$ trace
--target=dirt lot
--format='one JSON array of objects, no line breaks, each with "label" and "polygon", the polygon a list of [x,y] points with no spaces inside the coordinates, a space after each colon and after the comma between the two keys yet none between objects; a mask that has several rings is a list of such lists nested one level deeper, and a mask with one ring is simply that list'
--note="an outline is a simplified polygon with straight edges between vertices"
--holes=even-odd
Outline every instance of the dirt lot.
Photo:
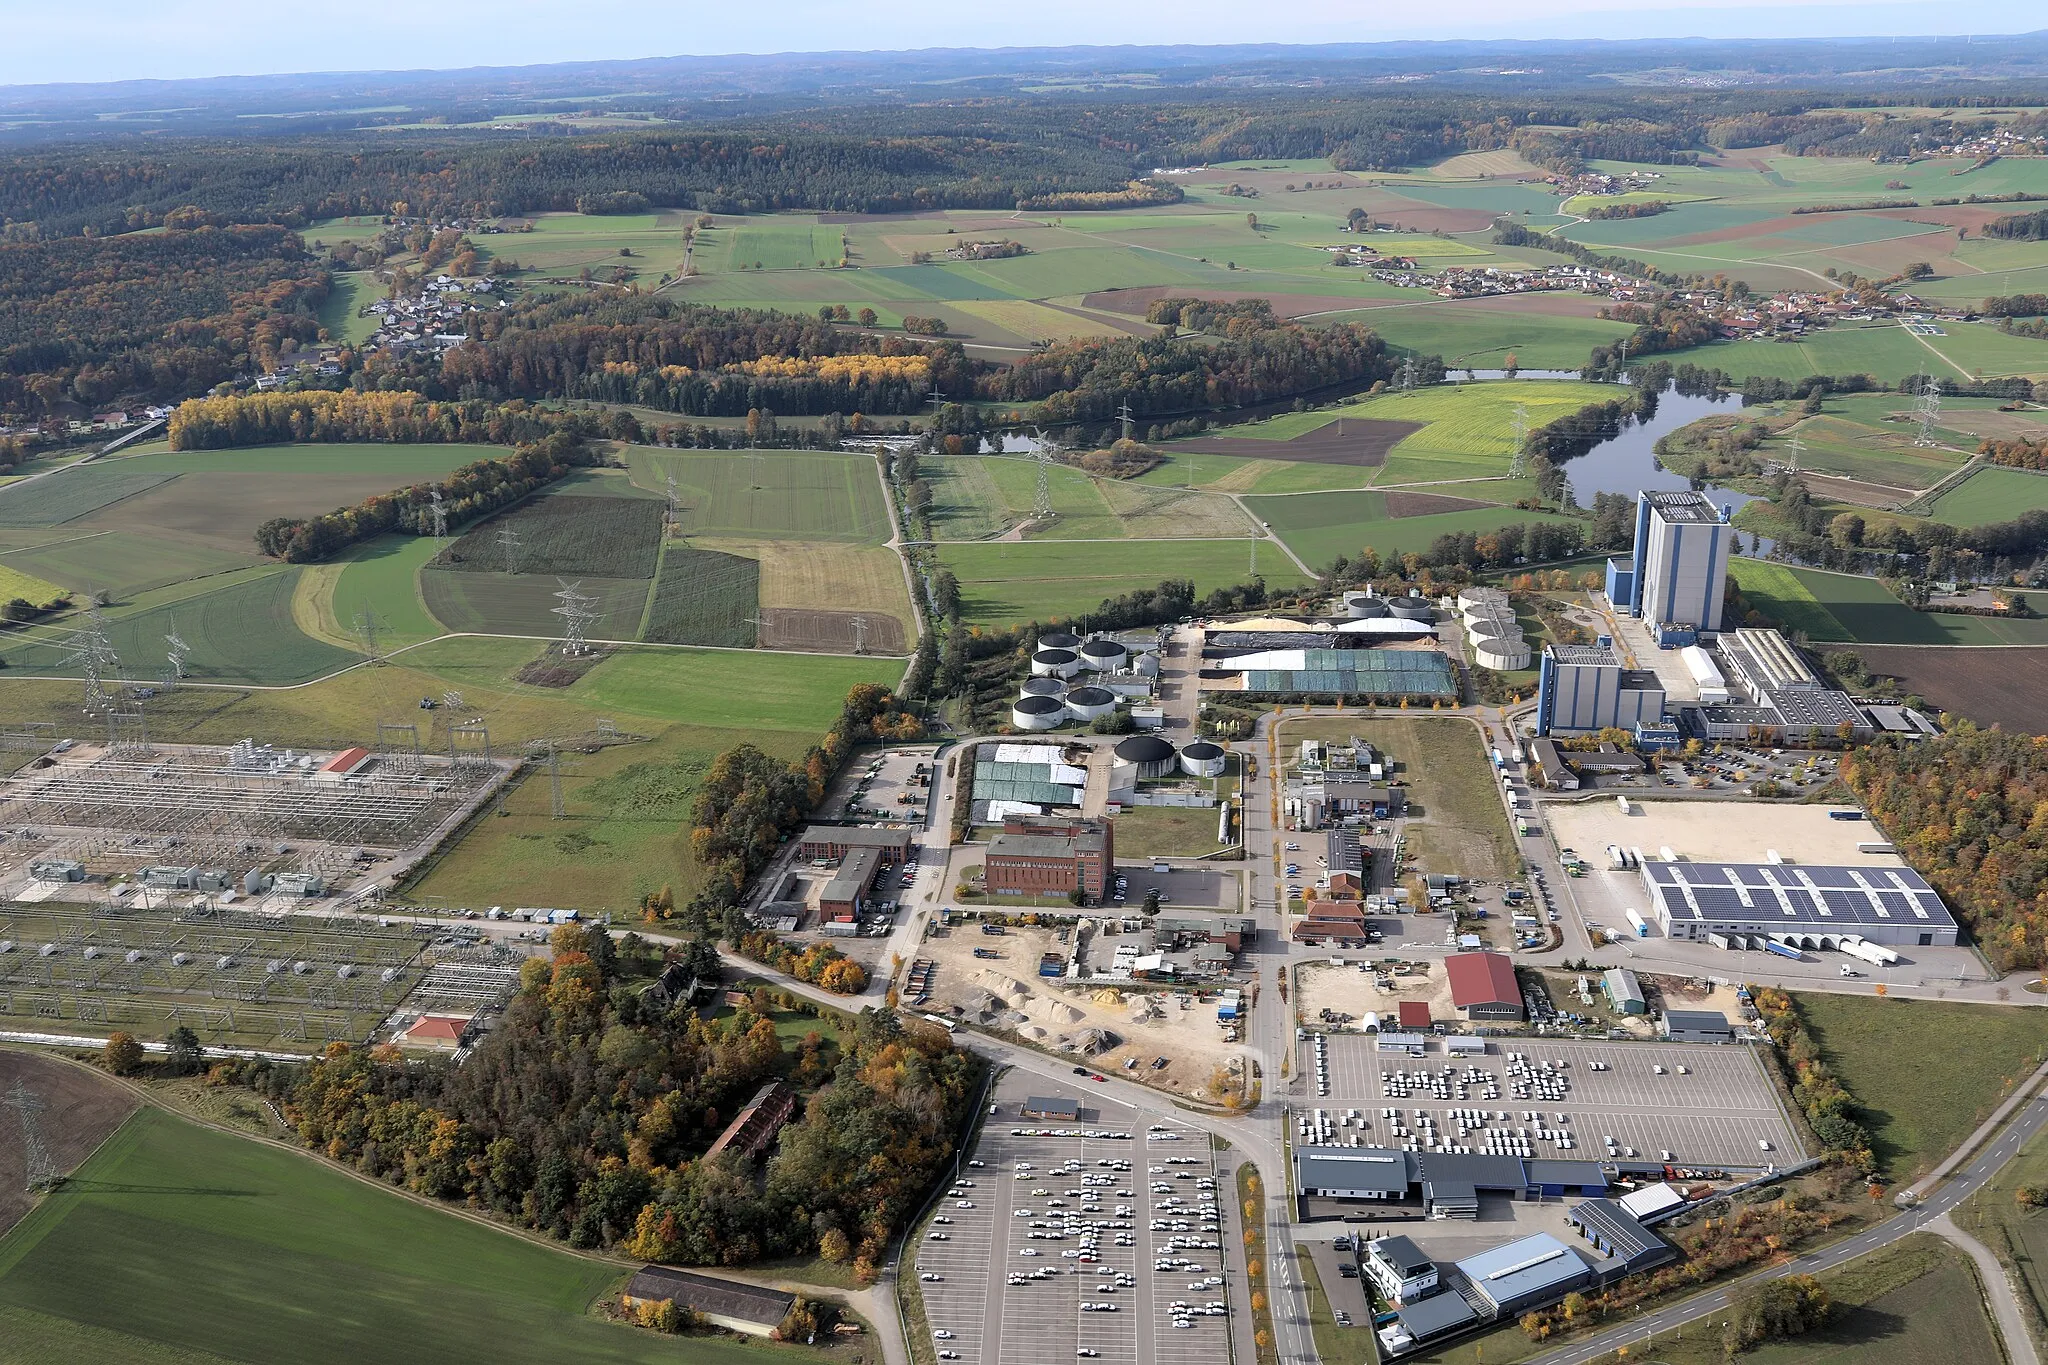
[{"label": "dirt lot", "polygon": [[1979,649],[1857,645],[1854,650],[1872,672],[1898,678],[1906,691],[1922,696],[1933,708],[1966,716],[1982,724],[1999,724],[2010,730],[2038,733],[2048,732],[2048,647]]},{"label": "dirt lot", "polygon": [[1604,865],[1604,849],[1610,844],[1641,848],[1646,858],[1656,858],[1661,847],[1668,846],[1682,858],[1695,861],[1765,862],[1769,849],[1798,864],[1900,866],[1896,856],[1857,853],[1856,843],[1878,840],[1884,836],[1868,821],[1836,821],[1826,815],[1831,807],[1733,801],[1631,801],[1634,814],[1623,816],[1613,800],[1596,799],[1580,804],[1547,806],[1546,817],[1561,845],[1574,848],[1597,867]]},{"label": "dirt lot", "polygon": [[[765,648],[853,653],[858,642],[862,652],[895,655],[905,653],[902,623],[893,616],[822,609],[763,608],[759,644]],[[864,622],[864,637],[857,641],[853,622],[857,618]]]},{"label": "dirt lot", "polygon": [[[0,1097],[6,1097],[20,1081],[44,1106],[36,1116],[36,1128],[61,1172],[73,1171],[137,1106],[137,1100],[114,1081],[79,1068],[25,1052],[0,1049]],[[25,1191],[25,1150],[17,1116],[10,1110],[0,1121],[0,1236],[27,1213],[33,1201]]]},{"label": "dirt lot", "polygon": [[[1051,950],[1067,957],[1073,951],[1072,932],[1064,943],[1053,928],[1011,927],[1001,936],[986,935],[973,923],[933,932],[919,952],[936,963],[928,1012],[959,1016],[979,1026],[1010,1033],[1047,1051],[1066,1052],[1104,1074],[1113,1071],[1173,1093],[1203,1099],[1215,1070],[1240,1049],[1223,1041],[1212,1004],[1185,994],[1140,987],[1067,985],[1036,976],[1040,955]],[[1109,960],[1118,939],[1101,937],[1091,931],[1084,939],[1085,961]],[[999,960],[975,959],[974,949],[999,952]],[[1166,1067],[1153,1069],[1159,1057],[1167,1058]]]},{"label": "dirt lot", "polygon": [[1420,424],[1368,419],[1333,419],[1330,424],[1286,441],[1225,437],[1204,438],[1174,443],[1173,449],[1284,461],[1369,467],[1382,465],[1389,450],[1408,435],[1420,429]]},{"label": "dirt lot", "polygon": [[1386,494],[1388,516],[1395,519],[1477,509],[1488,505],[1473,500],[1437,494],[1391,491]]},{"label": "dirt lot", "polygon": [[[1296,968],[1295,981],[1298,1020],[1312,1027],[1320,1023],[1320,1011],[1328,1009],[1350,1015],[1355,1025],[1367,1012],[1381,1014],[1387,1027],[1394,1027],[1394,1016],[1400,1001],[1423,1001],[1430,1005],[1433,1020],[1456,1022],[1459,1018],[1452,1005],[1448,978],[1439,963],[1415,962],[1411,974],[1385,973],[1395,988],[1390,994],[1379,990],[1374,981],[1380,973],[1351,964],[1365,960],[1358,953],[1334,953],[1346,959],[1347,966],[1334,966],[1326,959],[1301,962]],[[1376,965],[1386,960],[1375,957],[1370,960]]]}]

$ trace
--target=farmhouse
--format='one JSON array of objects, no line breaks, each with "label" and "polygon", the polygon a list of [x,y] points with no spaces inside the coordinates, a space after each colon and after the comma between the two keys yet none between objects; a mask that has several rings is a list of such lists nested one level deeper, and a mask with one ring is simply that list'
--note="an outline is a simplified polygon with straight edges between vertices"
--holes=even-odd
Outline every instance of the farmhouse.
[{"label": "farmhouse", "polygon": [[631,1278],[621,1299],[628,1308],[669,1302],[702,1315],[710,1324],[732,1331],[763,1337],[771,1335],[795,1305],[795,1294],[656,1265],[646,1265]]}]

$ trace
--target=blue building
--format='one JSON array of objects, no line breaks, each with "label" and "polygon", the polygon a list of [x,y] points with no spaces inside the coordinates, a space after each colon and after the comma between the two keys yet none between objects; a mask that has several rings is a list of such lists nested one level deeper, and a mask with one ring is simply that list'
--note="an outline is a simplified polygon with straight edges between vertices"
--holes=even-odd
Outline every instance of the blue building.
[{"label": "blue building", "polygon": [[1724,511],[1697,492],[1639,492],[1633,555],[1626,576],[1627,599],[1613,596],[1613,589],[1624,585],[1619,563],[1609,561],[1610,598],[1618,607],[1625,600],[1631,615],[1649,621],[1662,644],[1676,647],[1695,642],[1700,632],[1715,633],[1721,629],[1726,579],[1735,536]]}]

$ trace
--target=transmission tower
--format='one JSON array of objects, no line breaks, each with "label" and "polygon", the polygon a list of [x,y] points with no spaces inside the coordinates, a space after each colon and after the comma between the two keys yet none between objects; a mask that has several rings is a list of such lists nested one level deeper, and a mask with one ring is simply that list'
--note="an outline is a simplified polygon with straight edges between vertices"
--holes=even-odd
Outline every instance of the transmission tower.
[{"label": "transmission tower", "polygon": [[667,514],[671,534],[675,534],[680,528],[681,516],[681,508],[678,482],[675,474],[671,472],[666,475]]},{"label": "transmission tower", "polygon": [[1933,433],[1939,422],[1941,406],[1941,380],[1937,377],[1930,377],[1923,382],[1920,397],[1915,410],[1918,423],[1918,434],[1913,443],[1916,447],[1931,448],[1939,445]]},{"label": "transmission tower", "polygon": [[560,590],[553,594],[561,604],[550,611],[564,619],[564,633],[561,644],[561,653],[566,657],[581,657],[591,652],[586,637],[586,628],[601,618],[602,614],[594,609],[598,599],[581,591],[580,580],[573,584],[559,578]]},{"label": "transmission tower", "polygon": [[67,639],[65,663],[77,663],[85,677],[84,713],[89,716],[112,712],[116,701],[115,692],[109,691],[108,683],[118,677],[119,659],[109,640],[105,620],[96,601],[88,605],[86,626],[75,632]]},{"label": "transmission tower", "polygon": [[362,642],[365,659],[372,664],[380,664],[385,660],[379,645],[378,633],[381,624],[373,611],[365,605],[354,619],[354,633]]},{"label": "transmission tower", "polygon": [[1116,414],[1122,429],[1122,439],[1127,440],[1132,439],[1133,423],[1133,413],[1130,405],[1127,400],[1122,402]]},{"label": "transmission tower", "polygon": [[431,504],[430,509],[433,533],[436,540],[445,539],[447,534],[447,511],[439,484],[430,487]]},{"label": "transmission tower", "polygon": [[1525,405],[1518,404],[1514,410],[1513,425],[1513,444],[1510,467],[1508,472],[1510,477],[1519,477],[1527,473],[1526,443],[1527,437],[1527,413]]},{"label": "transmission tower", "polygon": [[[504,562],[505,570],[508,574],[518,573],[517,565],[521,546],[521,537],[516,527],[508,521],[497,530],[495,538]],[[671,500],[673,500],[673,481],[671,477]]]},{"label": "transmission tower", "polygon": [[25,1163],[25,1191],[32,1193],[55,1184],[62,1176],[39,1131],[37,1117],[46,1107],[45,1103],[18,1078],[5,1100],[6,1106],[14,1110],[20,1125]]},{"label": "transmission tower", "polygon": [[1413,393],[1417,380],[1417,369],[1414,358],[1411,354],[1404,358],[1399,374],[1399,383],[1402,393]]},{"label": "transmission tower", "polygon": [[172,619],[165,640],[167,648],[166,667],[163,676],[164,691],[172,691],[185,676],[185,665],[191,649],[177,632],[174,619]]},{"label": "transmission tower", "polygon": [[1800,458],[1804,450],[1803,440],[1795,434],[1788,443],[1788,472],[1795,473],[1799,472]]}]

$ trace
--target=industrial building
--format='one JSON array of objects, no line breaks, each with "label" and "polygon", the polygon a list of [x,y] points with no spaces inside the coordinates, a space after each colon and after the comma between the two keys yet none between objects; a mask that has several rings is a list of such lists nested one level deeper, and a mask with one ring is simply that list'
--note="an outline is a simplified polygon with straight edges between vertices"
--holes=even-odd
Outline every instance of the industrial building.
[{"label": "industrial building", "polygon": [[1479,1314],[1462,1295],[1455,1293],[1438,1293],[1401,1307],[1395,1312],[1393,1320],[1381,1326],[1378,1331],[1380,1343],[1388,1355],[1400,1355],[1429,1342],[1462,1330],[1478,1322]]},{"label": "industrial building", "polygon": [[1601,1267],[1604,1275],[1631,1274],[1652,1268],[1676,1257],[1677,1251],[1670,1243],[1644,1225],[1624,1201],[1596,1197],[1575,1205],[1567,1212],[1567,1220],[1597,1251],[1604,1260],[1620,1263]]},{"label": "industrial building", "polygon": [[891,864],[900,863],[907,858],[914,835],[908,827],[871,827],[812,825],[804,830],[798,839],[798,858],[808,862],[841,860],[856,848],[872,848],[880,851]]},{"label": "industrial building", "polygon": [[1388,1201],[1408,1198],[1414,1182],[1408,1153],[1385,1148],[1298,1146],[1294,1149],[1298,1190],[1303,1196],[1348,1200]]},{"label": "industrial building", "polygon": [[1589,1266],[1568,1246],[1550,1233],[1539,1233],[1507,1243],[1456,1263],[1465,1280],[1487,1302],[1496,1318],[1512,1318],[1525,1309],[1554,1302],[1590,1279]]},{"label": "industrial building", "polygon": [[1471,1020],[1521,1020],[1524,1016],[1524,1004],[1511,960],[1504,954],[1482,951],[1453,954],[1444,959],[1455,1009]]},{"label": "industrial building", "polygon": [[1916,872],[1904,866],[1802,866],[1779,863],[1735,864],[1644,860],[1641,874],[1652,917],[1672,938],[1709,941],[1720,947],[1761,949],[1770,941],[1798,949],[1839,950],[1846,941],[1859,940],[1879,945],[1955,947],[1958,925],[1933,888]]},{"label": "industrial building", "polygon": [[1311,696],[1340,697],[1350,701],[1456,701],[1459,691],[1455,672],[1448,657],[1435,647],[1388,646],[1364,649],[1283,648],[1240,655],[1205,663],[1199,678],[1204,689],[1238,692],[1258,699],[1287,699]]},{"label": "industrial building", "polygon": [[1611,1007],[1619,1013],[1626,1015],[1643,1015],[1648,1013],[1648,1006],[1638,978],[1633,971],[1625,968],[1610,968],[1602,973],[1602,989]]},{"label": "industrial building", "polygon": [[1662,1022],[1662,1034],[1668,1041],[1707,1044],[1731,1044],[1736,1041],[1735,1031],[1723,1013],[1716,1011],[1690,1010],[1666,1010]]},{"label": "industrial building", "polygon": [[871,891],[887,866],[892,865],[882,849],[870,845],[849,850],[819,895],[820,914],[828,921],[850,922],[867,912]]},{"label": "industrial building", "polygon": [[1286,779],[1283,788],[1284,811],[1304,830],[1319,829],[1338,819],[1362,816],[1381,819],[1400,814],[1405,807],[1406,788],[1359,776],[1326,773]]},{"label": "industrial building", "polygon": [[1009,813],[1040,815],[1057,808],[1079,808],[1083,803],[1089,774],[1085,765],[1090,759],[1090,751],[1081,745],[1063,746],[1055,742],[981,744],[975,751],[972,792],[974,822],[999,825]]},{"label": "industrial building", "polygon": [[1077,891],[1097,902],[1106,896],[1113,871],[1113,822],[1011,814],[1004,819],[1002,832],[992,836],[984,860],[985,888],[991,895],[1062,896]]},{"label": "industrial building", "polygon": [[1654,673],[1626,668],[1618,652],[1609,644],[1561,645],[1546,645],[1539,664],[1537,730],[1539,735],[1592,733],[1609,727],[1633,731],[1640,723],[1662,720],[1666,692]]},{"label": "industrial building", "polygon": [[1699,633],[1713,634],[1721,629],[1727,571],[1734,549],[1734,532],[1723,511],[1698,492],[1639,492],[1634,549],[1625,574],[1618,566],[1610,569],[1610,583],[1627,589],[1629,614],[1648,621],[1661,644],[1694,644]]}]

